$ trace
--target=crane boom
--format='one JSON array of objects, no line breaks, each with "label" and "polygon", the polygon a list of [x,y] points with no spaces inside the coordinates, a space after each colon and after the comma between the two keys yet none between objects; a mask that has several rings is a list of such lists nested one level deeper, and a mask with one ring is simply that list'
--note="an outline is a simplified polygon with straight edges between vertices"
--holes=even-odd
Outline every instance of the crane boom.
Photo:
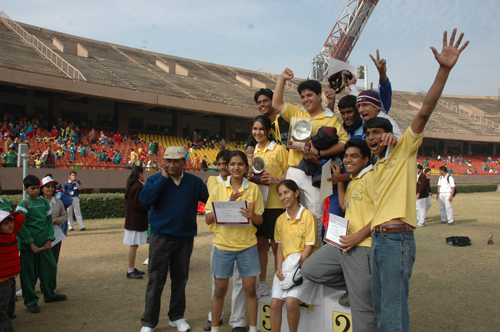
[{"label": "crane boom", "polygon": [[346,5],[343,11],[328,37],[320,53],[313,58],[311,71],[308,78],[320,81],[326,81],[328,77],[329,64],[331,58],[343,61],[347,61],[366,24],[379,0],[348,0]]}]

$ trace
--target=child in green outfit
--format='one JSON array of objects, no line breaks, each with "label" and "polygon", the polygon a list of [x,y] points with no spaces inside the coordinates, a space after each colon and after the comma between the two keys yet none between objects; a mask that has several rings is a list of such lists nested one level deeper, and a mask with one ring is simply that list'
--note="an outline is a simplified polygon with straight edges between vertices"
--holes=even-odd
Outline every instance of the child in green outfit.
[{"label": "child in green outfit", "polygon": [[49,203],[43,197],[39,197],[40,181],[35,175],[28,175],[23,179],[24,189],[27,193],[27,199],[20,202],[17,207],[16,211],[24,215],[25,219],[24,225],[18,234],[18,240],[20,253],[21,271],[20,275],[21,287],[23,291],[24,304],[28,307],[29,312],[34,313],[39,313],[40,309],[38,305],[38,297],[35,292],[36,279],[40,279],[41,286],[43,290],[44,298],[45,303],[64,301],[67,299],[66,295],[55,293],[57,266],[51,250],[51,243],[55,238],[53,232],[52,212]]}]

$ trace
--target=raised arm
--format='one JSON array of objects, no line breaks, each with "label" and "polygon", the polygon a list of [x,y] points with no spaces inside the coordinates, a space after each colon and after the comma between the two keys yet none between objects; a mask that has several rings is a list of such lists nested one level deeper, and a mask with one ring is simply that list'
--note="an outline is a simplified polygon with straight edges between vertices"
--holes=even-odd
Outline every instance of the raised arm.
[{"label": "raised arm", "polygon": [[379,73],[379,97],[380,97],[384,112],[388,113],[390,109],[392,101],[392,88],[389,80],[387,74],[386,59],[380,59],[379,50],[377,49],[376,55],[376,59],[370,54],[369,56],[373,61]]},{"label": "raised arm", "polygon": [[435,57],[440,66],[434,82],[428,92],[421,108],[411,123],[411,127],[414,133],[418,134],[422,133],[441,95],[450,72],[456,63],[461,53],[468,45],[469,41],[466,41],[463,46],[459,48],[464,34],[461,33],[456,43],[454,44],[455,37],[457,29],[454,29],[448,45],[447,36],[447,31],[444,31],[443,38],[443,48],[441,54],[433,47],[431,47]]},{"label": "raised arm", "polygon": [[294,78],[294,75],[291,69],[287,68],[281,73],[274,92],[272,103],[272,106],[276,111],[280,113],[282,111],[284,104],[283,98],[286,81]]}]

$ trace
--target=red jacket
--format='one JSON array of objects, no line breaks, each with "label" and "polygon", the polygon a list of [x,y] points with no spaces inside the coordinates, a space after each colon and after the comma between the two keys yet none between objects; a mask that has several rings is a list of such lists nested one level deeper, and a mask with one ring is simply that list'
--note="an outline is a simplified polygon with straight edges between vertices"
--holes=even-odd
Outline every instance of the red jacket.
[{"label": "red jacket", "polygon": [[21,269],[20,264],[19,253],[18,248],[17,235],[22,227],[24,222],[24,216],[17,212],[15,212],[12,214],[14,226],[14,232],[10,234],[0,234],[0,282],[4,281],[19,274]]}]

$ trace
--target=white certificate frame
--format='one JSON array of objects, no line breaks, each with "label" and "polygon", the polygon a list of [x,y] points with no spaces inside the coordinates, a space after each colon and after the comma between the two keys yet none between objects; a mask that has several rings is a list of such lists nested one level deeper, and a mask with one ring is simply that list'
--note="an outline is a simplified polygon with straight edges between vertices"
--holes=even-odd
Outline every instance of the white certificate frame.
[{"label": "white certificate frame", "polygon": [[216,202],[212,202],[213,211],[216,225],[220,226],[243,227],[250,227],[251,223],[250,219],[242,216],[240,212],[241,207],[248,208],[248,203],[244,200],[240,201],[234,201]]},{"label": "white certificate frame", "polygon": [[325,234],[324,241],[340,249],[344,250],[345,248],[341,246],[340,240],[340,236],[344,236],[348,234],[349,224],[349,220],[333,214],[329,214],[329,221],[327,230]]}]

